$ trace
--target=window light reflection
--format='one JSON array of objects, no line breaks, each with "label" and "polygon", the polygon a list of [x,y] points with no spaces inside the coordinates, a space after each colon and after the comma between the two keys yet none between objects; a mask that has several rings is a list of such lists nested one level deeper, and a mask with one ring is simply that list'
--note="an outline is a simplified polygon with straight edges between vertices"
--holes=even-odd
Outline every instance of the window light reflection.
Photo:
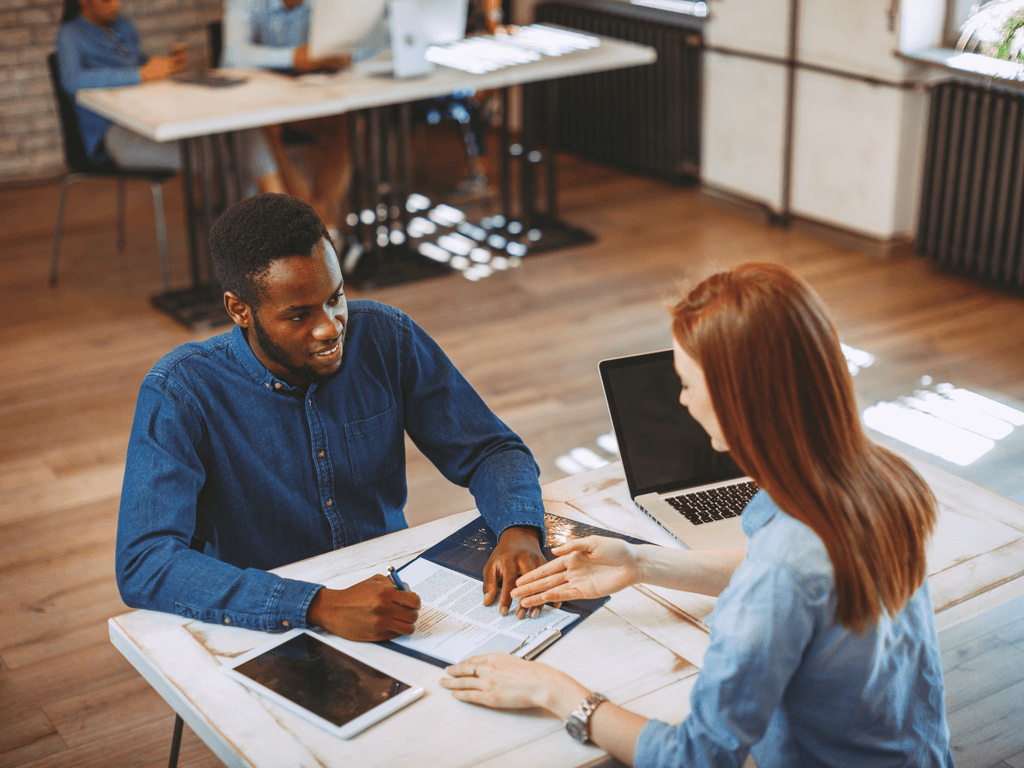
[{"label": "window light reflection", "polygon": [[[939,383],[932,390],[918,390],[912,396],[900,398],[899,402],[881,402],[865,410],[863,415],[864,423],[874,430],[961,466],[968,466],[996,447],[996,441],[1009,437],[1016,426],[1024,425],[1024,411],[1003,404],[975,392],[946,383]],[[930,383],[930,377],[922,377],[922,383]]]}]

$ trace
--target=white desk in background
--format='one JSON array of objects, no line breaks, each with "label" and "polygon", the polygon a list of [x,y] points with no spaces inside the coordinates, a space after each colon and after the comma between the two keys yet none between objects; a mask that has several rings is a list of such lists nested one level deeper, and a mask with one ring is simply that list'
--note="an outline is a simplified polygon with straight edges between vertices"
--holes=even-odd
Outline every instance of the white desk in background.
[{"label": "white desk in background", "polygon": [[[457,702],[438,684],[443,670],[373,644],[358,644],[360,651],[425,686],[426,696],[348,741],[340,740],[259,697],[221,673],[220,665],[268,640],[265,633],[199,622],[139,609],[109,620],[111,641],[226,765],[250,768],[285,766],[341,767],[542,766],[552,768],[594,765],[609,759],[596,747],[579,745],[566,734],[560,720],[533,712],[499,712]],[[540,660],[572,675],[584,685],[645,716],[678,723],[689,711],[689,694],[709,642],[705,622],[714,604],[713,599],[678,591],[640,587],[625,589],[544,653]],[[1024,594],[1024,507],[920,461],[910,459],[936,492],[941,508],[939,525],[929,553],[929,576],[940,630]],[[341,588],[409,560],[477,515],[472,510],[278,569],[281,574]],[[618,463],[543,486],[546,511],[669,546],[677,546],[630,502]]]},{"label": "white desk in background", "polygon": [[[547,82],[546,104],[553,105],[559,78],[654,63],[656,56],[653,48],[608,38],[598,38],[600,45],[476,75],[438,65],[430,76],[406,80],[348,70],[333,74],[296,77],[266,71],[226,70],[246,77],[245,83],[220,89],[166,80],[119,88],[84,90],[77,95],[78,103],[126,128],[156,141],[180,141],[189,169],[208,166],[207,157],[217,157],[225,135],[235,131],[331,115],[369,110],[368,139],[380,152],[388,152],[380,121],[390,121],[390,111],[380,108],[400,105],[398,145],[408,152],[408,103],[467,90],[502,89],[507,111],[509,85]],[[554,151],[537,152],[541,140],[551,148],[557,143],[551,109],[539,126],[530,126],[530,116],[524,118],[527,139],[513,149],[509,141],[507,120],[503,120],[501,179],[503,214],[507,222],[515,216],[536,220],[521,231],[501,233],[508,239],[517,239],[532,252],[590,240],[586,233],[560,224],[557,215]],[[178,299],[187,304],[190,291],[199,297],[215,283],[203,239],[218,209],[238,198],[240,189],[224,191],[219,202],[211,180],[204,191],[202,204],[197,206],[190,184],[184,187],[193,285],[168,297],[170,306]],[[366,164],[366,198],[353,207],[358,211],[399,210],[404,230],[411,171],[408,156],[396,158],[400,177],[389,184],[380,183],[389,163],[371,152]],[[379,274],[352,282],[379,285],[438,273],[439,264],[417,254],[408,244],[382,252],[372,239],[364,242],[377,252]],[[512,157],[521,159],[520,170],[523,177],[521,211],[512,211],[509,163]],[[535,211],[536,172],[542,157],[547,167],[546,212]],[[176,316],[188,325],[204,323],[202,313],[191,320],[185,308]],[[538,229],[541,240],[526,240],[526,229]],[[221,313],[219,292],[213,289],[214,311]],[[221,182],[234,175],[220,167],[216,175]],[[174,314],[172,306],[161,307]]]}]

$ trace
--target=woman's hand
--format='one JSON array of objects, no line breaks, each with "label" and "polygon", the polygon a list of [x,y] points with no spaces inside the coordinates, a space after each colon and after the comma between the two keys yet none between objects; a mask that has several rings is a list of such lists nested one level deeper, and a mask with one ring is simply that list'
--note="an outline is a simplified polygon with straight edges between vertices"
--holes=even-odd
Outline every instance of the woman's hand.
[{"label": "woman's hand", "polygon": [[185,57],[184,52],[167,57],[159,56],[154,56],[144,65],[139,70],[141,82],[146,82],[164,79],[181,70],[185,64]]},{"label": "woman's hand", "polygon": [[639,582],[638,554],[636,547],[619,539],[594,536],[570,541],[552,550],[559,557],[518,578],[511,596],[520,600],[520,607],[529,608],[546,603],[599,597],[608,595]]},{"label": "woman's hand", "polygon": [[469,658],[445,669],[451,677],[440,679],[442,687],[449,689],[458,700],[494,708],[507,709],[540,708],[553,712],[564,719],[590,692],[567,675],[546,665],[501,653],[491,653]]}]

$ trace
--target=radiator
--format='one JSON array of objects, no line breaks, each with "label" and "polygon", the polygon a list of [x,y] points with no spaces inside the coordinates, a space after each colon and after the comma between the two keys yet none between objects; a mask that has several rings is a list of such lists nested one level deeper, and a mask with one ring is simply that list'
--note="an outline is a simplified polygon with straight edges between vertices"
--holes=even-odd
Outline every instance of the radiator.
[{"label": "radiator", "polygon": [[943,267],[1012,287],[1024,289],[1024,113],[1024,95],[957,83],[941,83],[932,90],[917,248]]},{"label": "radiator", "polygon": [[703,21],[694,17],[617,2],[557,0],[536,6],[535,20],[651,46],[657,50],[657,63],[647,66],[567,78],[558,82],[557,146],[563,150],[631,171],[673,181],[692,181],[698,175],[700,164],[700,139]]}]

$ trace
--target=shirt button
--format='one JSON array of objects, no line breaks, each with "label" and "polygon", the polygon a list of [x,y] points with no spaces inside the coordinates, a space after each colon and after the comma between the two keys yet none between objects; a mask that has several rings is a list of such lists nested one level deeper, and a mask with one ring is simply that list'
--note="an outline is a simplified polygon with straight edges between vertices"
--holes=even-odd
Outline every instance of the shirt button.
[{"label": "shirt button", "polygon": [[224,619],[224,623],[226,624],[230,624],[232,623],[232,619],[229,617],[225,617]]},{"label": "shirt button", "polygon": [[283,385],[279,382],[278,382],[274,384],[274,388],[275,390],[279,390],[281,389]]},{"label": "shirt button", "polygon": [[308,402],[308,403],[311,407],[312,403],[312,399],[309,399]]},{"label": "shirt button", "polygon": [[265,384],[266,388],[270,388],[270,384],[268,383]]},{"label": "shirt button", "polygon": [[324,450],[320,450],[318,453],[318,457],[323,458],[324,458],[325,454],[325,452]]},{"label": "shirt button", "polygon": [[328,506],[332,506],[333,505],[333,501],[332,499],[328,499],[326,502],[327,507]]},{"label": "shirt button", "polygon": [[292,623],[288,620],[282,620],[282,626],[286,627],[290,627]]}]

